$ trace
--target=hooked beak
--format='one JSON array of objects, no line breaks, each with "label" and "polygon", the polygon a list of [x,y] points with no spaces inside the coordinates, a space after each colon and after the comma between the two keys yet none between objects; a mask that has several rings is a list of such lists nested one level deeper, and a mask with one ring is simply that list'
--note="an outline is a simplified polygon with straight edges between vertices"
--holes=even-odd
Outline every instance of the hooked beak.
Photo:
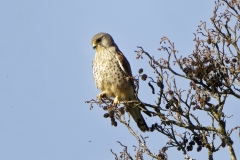
[{"label": "hooked beak", "polygon": [[97,45],[94,43],[92,45],[94,50],[95,48],[96,50]]}]

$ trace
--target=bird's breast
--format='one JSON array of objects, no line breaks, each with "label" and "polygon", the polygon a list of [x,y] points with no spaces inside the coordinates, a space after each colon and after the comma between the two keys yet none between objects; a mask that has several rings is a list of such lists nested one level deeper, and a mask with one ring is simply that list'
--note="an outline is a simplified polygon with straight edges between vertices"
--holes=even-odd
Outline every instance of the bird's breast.
[{"label": "bird's breast", "polygon": [[107,96],[112,97],[121,96],[124,100],[124,95],[128,94],[129,91],[132,95],[133,89],[129,81],[127,81],[127,76],[121,68],[116,58],[115,59],[114,51],[110,50],[100,50],[102,51],[97,51],[93,62],[93,74],[96,86],[103,91],[107,93]]}]

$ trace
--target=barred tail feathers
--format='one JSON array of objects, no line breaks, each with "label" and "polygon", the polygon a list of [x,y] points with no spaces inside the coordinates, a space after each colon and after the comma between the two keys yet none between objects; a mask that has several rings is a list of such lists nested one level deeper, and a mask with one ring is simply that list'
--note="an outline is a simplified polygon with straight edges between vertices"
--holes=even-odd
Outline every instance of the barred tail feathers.
[{"label": "barred tail feathers", "polygon": [[141,113],[141,109],[139,107],[135,106],[132,104],[128,105],[130,106],[126,106],[128,111],[129,111],[130,114],[133,118],[140,130],[144,132],[149,130],[149,129]]}]

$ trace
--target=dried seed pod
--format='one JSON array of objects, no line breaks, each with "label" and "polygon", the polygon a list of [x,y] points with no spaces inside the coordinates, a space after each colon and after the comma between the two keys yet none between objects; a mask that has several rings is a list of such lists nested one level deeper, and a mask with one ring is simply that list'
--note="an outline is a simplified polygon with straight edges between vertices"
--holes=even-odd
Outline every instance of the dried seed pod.
[{"label": "dried seed pod", "polygon": [[142,77],[141,77],[144,82],[147,78],[147,75],[145,74],[143,74]]},{"label": "dried seed pod", "polygon": [[194,135],[193,139],[195,142],[200,140],[199,137],[195,136]]},{"label": "dried seed pod", "polygon": [[232,60],[233,63],[236,63],[237,61],[234,57]]},{"label": "dried seed pod", "polygon": [[108,108],[108,106],[104,106],[103,109],[103,110],[107,110]]},{"label": "dried seed pod", "polygon": [[155,129],[152,127],[150,127],[150,132],[153,132]]},{"label": "dried seed pod", "polygon": [[143,69],[141,67],[138,72],[140,75],[143,71]]},{"label": "dried seed pod", "polygon": [[171,106],[168,102],[165,107],[167,109],[169,109]]},{"label": "dried seed pod", "polygon": [[211,44],[211,40],[210,37],[207,41],[208,44]]},{"label": "dried seed pod", "polygon": [[109,113],[105,113],[103,116],[105,117],[103,118],[107,118],[111,116],[110,115]]},{"label": "dried seed pod", "polygon": [[225,63],[229,64],[228,63],[230,62],[229,59],[226,58],[225,61]]},{"label": "dried seed pod", "polygon": [[117,126],[117,122],[115,121],[111,121],[111,124],[116,127]]},{"label": "dried seed pod", "polygon": [[184,143],[187,143],[189,141],[187,140],[189,139],[185,138],[183,139]]},{"label": "dried seed pod", "polygon": [[188,146],[187,147],[187,151],[192,151],[193,147],[190,145]]},{"label": "dried seed pod", "polygon": [[197,152],[200,152],[202,150],[202,146],[200,144],[197,148]]},{"label": "dried seed pod", "polygon": [[192,146],[196,144],[194,143],[196,142],[192,141],[188,144]]},{"label": "dried seed pod", "polygon": [[109,114],[111,118],[114,116],[114,111],[112,110],[108,112],[110,113]]},{"label": "dried seed pod", "polygon": [[198,140],[200,141],[196,141],[196,142],[198,145],[202,145],[202,141]]}]

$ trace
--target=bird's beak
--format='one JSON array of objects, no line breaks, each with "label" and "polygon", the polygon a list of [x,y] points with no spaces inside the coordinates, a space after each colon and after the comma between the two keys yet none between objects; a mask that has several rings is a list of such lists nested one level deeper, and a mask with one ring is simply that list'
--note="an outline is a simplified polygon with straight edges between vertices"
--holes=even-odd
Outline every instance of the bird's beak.
[{"label": "bird's beak", "polygon": [[95,48],[96,50],[97,45],[94,43],[92,45],[94,50]]}]

